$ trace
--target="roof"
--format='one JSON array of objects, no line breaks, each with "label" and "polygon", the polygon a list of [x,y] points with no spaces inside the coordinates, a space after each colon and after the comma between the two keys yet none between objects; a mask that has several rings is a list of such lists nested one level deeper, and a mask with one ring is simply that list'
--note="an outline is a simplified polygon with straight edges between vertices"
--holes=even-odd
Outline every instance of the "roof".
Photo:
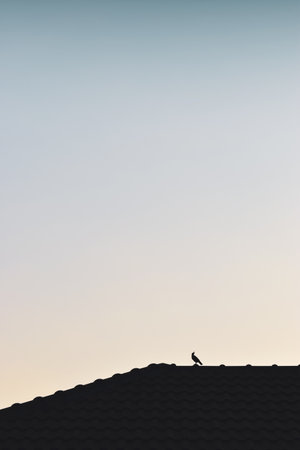
[{"label": "roof", "polygon": [[252,449],[289,450],[300,448],[300,367],[267,367],[247,366],[243,367],[181,366],[161,364],[152,364],[144,369],[137,369],[86,385],[80,385],[67,391],[58,391],[53,395],[10,407],[0,411],[0,448],[5,450],[16,449],[65,449],[95,449],[99,450],[132,449],[163,449],[248,450]]}]

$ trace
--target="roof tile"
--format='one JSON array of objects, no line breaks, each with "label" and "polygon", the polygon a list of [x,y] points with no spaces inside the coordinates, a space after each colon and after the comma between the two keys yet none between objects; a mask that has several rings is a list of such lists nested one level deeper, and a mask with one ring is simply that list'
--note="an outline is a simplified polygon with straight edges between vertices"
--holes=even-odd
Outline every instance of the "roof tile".
[{"label": "roof tile", "polygon": [[0,410],[0,448],[4,450],[84,449],[111,450],[121,449],[206,450],[291,450],[300,448],[300,367],[257,367],[253,366],[237,367],[185,367],[162,364],[153,364],[143,369],[135,369],[125,374],[117,374],[106,380],[98,380],[88,385],[79,385],[67,391],[58,391],[50,397],[37,397],[33,401]]}]

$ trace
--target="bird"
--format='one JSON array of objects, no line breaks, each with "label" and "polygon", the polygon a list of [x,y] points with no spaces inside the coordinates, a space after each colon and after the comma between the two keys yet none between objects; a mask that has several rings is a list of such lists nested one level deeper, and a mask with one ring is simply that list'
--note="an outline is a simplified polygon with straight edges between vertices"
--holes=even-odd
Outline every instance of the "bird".
[{"label": "bird", "polygon": [[203,365],[202,363],[195,354],[195,352],[192,352],[191,356],[192,360],[196,363],[194,364],[200,363],[198,364]]}]

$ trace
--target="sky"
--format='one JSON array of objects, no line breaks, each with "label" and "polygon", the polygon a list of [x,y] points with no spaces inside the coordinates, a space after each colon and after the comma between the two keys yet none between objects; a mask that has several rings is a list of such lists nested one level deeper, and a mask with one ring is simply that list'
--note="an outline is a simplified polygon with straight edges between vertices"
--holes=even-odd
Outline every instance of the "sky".
[{"label": "sky", "polygon": [[299,131],[300,103],[300,2],[291,0],[209,0],[156,0],[148,1],[128,0],[0,0],[0,80],[1,92],[0,123],[1,247],[0,408],[82,384],[153,363],[193,364],[189,356],[193,350],[205,365],[296,365],[300,364],[300,255],[300,135]]}]

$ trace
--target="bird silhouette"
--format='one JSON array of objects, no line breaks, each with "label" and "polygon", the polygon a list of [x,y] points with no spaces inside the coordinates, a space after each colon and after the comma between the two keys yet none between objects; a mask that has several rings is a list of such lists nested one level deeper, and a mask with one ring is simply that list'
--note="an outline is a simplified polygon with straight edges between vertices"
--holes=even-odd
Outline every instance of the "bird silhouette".
[{"label": "bird silhouette", "polygon": [[195,354],[195,352],[192,352],[191,356],[192,360],[196,363],[194,364],[200,363],[198,364],[203,365],[202,363]]}]

